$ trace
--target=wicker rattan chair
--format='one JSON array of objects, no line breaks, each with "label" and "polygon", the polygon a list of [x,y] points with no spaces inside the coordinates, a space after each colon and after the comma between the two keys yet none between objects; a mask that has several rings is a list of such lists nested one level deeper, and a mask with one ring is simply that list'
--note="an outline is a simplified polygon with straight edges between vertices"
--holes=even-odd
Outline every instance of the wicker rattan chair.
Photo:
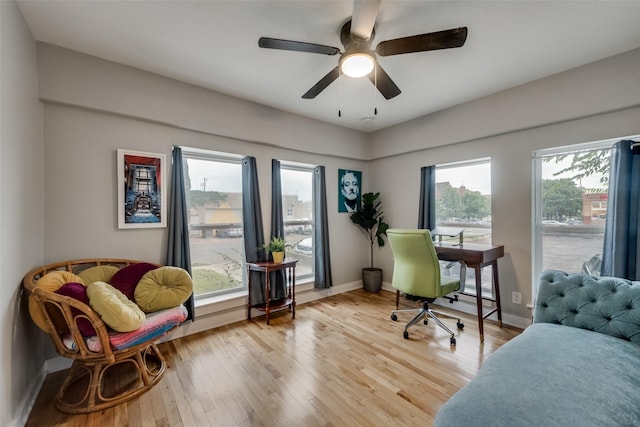
[{"label": "wicker rattan chair", "polygon": [[[166,367],[166,362],[153,339],[124,349],[114,350],[110,344],[107,327],[101,318],[90,306],[72,298],[48,291],[36,286],[38,279],[49,272],[64,270],[77,274],[90,267],[101,265],[113,265],[119,268],[141,261],[122,259],[83,259],[55,263],[33,269],[24,278],[23,285],[29,292],[47,325],[47,332],[50,336],[58,354],[74,361],[58,391],[55,400],[56,405],[61,411],[71,413],[85,413],[103,410],[127,401],[145,392],[155,385],[163,377]],[[94,327],[100,350],[96,351],[89,348],[77,325],[78,318],[88,319]],[[71,350],[63,341],[63,337],[70,334],[75,344]],[[59,319],[64,319],[62,326]]]}]

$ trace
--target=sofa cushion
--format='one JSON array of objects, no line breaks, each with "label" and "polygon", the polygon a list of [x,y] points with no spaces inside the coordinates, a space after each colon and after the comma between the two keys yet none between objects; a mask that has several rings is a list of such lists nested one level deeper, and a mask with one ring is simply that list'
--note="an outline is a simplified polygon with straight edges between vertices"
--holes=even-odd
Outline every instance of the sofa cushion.
[{"label": "sofa cushion", "polygon": [[135,288],[142,277],[148,272],[159,267],[152,264],[142,262],[144,263],[139,263],[131,264],[122,268],[114,274],[109,283],[124,294],[132,301],[134,301]]},{"label": "sofa cushion", "polygon": [[[82,279],[73,273],[63,270],[58,271],[53,271],[46,274],[37,281],[36,286],[43,289],[51,292],[55,292],[66,283],[75,282],[84,283]],[[45,316],[38,307],[33,295],[29,295],[28,303],[29,307],[29,312],[35,324],[44,331],[48,333],[49,329]],[[52,308],[47,311],[57,333],[63,333],[67,332],[67,326],[62,313]]]},{"label": "sofa cushion", "polygon": [[78,276],[82,278],[85,284],[93,283],[99,281],[103,282],[110,283],[112,278],[116,272],[120,271],[116,266],[110,265],[99,265],[87,269],[83,271],[78,273]]},{"label": "sofa cushion", "polygon": [[587,330],[554,324],[536,323],[528,328],[520,335],[504,345],[488,358],[475,379],[453,396],[441,409],[437,415],[434,425],[439,427],[472,425],[497,427],[562,426],[600,427],[640,425],[640,407],[637,398],[640,387],[640,346],[621,339]]},{"label": "sofa cushion", "polygon": [[[56,293],[73,298],[85,304],[89,305],[89,298],[87,294],[87,287],[83,284],[76,282],[71,282],[65,284],[56,291]],[[90,321],[86,318],[81,316],[82,312],[76,308],[71,308],[73,316],[76,317],[76,324],[81,334],[86,337],[97,335],[96,332]]]},{"label": "sofa cushion", "polygon": [[183,304],[189,297],[192,293],[193,289],[191,277],[185,270],[177,267],[163,266],[146,273],[139,282],[135,290],[135,300],[138,305],[144,312],[148,313],[173,307]]},{"label": "sofa cushion", "polygon": [[107,283],[101,282],[94,282],[87,287],[87,292],[90,304],[95,311],[99,314],[104,322],[115,331],[122,332],[129,332],[137,329],[142,325],[145,320],[145,315],[138,307],[135,303],[130,300],[120,291]]}]

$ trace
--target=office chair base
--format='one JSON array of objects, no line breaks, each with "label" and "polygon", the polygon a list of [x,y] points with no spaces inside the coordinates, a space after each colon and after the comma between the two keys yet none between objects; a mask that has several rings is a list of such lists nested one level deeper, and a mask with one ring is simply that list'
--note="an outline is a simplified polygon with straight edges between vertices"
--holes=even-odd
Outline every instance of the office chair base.
[{"label": "office chair base", "polygon": [[392,311],[391,318],[393,321],[397,321],[397,313],[410,312],[414,313],[418,312],[411,321],[407,323],[404,329],[403,334],[404,340],[409,338],[408,328],[414,325],[419,321],[423,320],[424,325],[428,324],[428,319],[430,318],[439,326],[450,334],[450,344],[455,347],[456,343],[455,334],[443,323],[439,319],[436,314],[442,317],[457,319],[456,327],[461,330],[465,327],[460,318],[445,313],[432,310],[428,307],[428,302],[424,302],[422,307],[419,309],[397,309]]}]

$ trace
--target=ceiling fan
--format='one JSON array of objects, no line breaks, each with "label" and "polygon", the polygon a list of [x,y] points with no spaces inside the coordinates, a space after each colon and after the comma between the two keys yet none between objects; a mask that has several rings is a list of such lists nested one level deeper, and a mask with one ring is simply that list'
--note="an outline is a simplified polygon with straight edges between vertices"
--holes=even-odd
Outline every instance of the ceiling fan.
[{"label": "ceiling fan", "polygon": [[467,27],[463,27],[388,40],[378,43],[375,50],[371,50],[371,43],[375,35],[374,27],[381,0],[354,0],[353,16],[340,28],[340,40],[344,47],[344,52],[336,47],[318,44],[265,37],[261,37],[258,42],[259,47],[264,48],[286,50],[329,55],[340,55],[339,64],[323,77],[301,97],[305,99],[313,99],[318,95],[343,73],[353,77],[368,77],[386,99],[394,98],[402,92],[377,61],[377,56],[388,56],[442,49],[456,48],[464,45],[467,37]]}]

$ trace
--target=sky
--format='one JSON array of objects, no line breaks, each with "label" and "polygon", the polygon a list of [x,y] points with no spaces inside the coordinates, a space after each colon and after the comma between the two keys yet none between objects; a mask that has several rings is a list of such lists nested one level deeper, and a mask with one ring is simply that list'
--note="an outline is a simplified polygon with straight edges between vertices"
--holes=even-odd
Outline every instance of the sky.
[{"label": "sky", "polygon": [[[210,161],[195,159],[188,159],[192,190],[202,190],[204,183],[209,191],[214,189],[223,192],[241,192],[241,165],[237,163],[228,163],[218,162],[213,165]],[[438,167],[436,174],[437,182],[449,182],[455,189],[463,185],[470,190],[477,191],[485,195],[491,195],[491,171],[490,162],[478,164],[446,167]],[[312,173],[282,169],[282,188],[283,194],[297,194],[301,201],[310,201],[312,196]],[[560,165],[553,162],[542,162],[542,179],[556,179],[566,177],[570,177],[570,173],[555,177],[553,173],[569,165],[571,160],[567,157]],[[588,188],[603,188],[599,176],[592,176],[582,179],[582,186]]]},{"label": "sky", "polygon": [[[192,159],[188,159],[189,173],[191,180],[191,190],[201,190],[227,192],[236,192],[238,193],[242,191],[242,171],[240,163],[229,163],[219,162],[213,163],[207,160]],[[300,201],[311,201],[312,195],[312,173],[282,169],[282,191],[284,195],[297,194]]]}]

